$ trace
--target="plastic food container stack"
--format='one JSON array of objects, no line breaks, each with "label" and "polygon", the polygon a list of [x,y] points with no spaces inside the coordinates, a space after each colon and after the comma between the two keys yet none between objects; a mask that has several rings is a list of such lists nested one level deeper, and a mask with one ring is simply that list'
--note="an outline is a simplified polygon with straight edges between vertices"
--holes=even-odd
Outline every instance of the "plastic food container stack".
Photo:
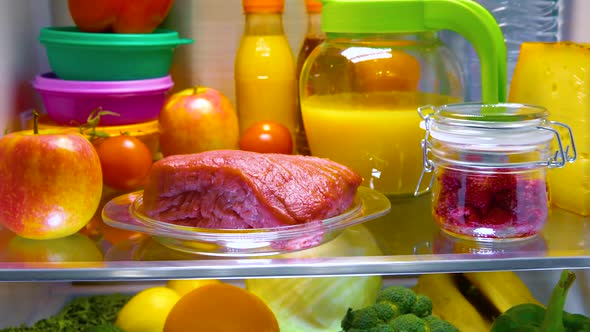
[{"label": "plastic food container stack", "polygon": [[157,29],[151,33],[140,34],[98,33],[82,32],[75,27],[47,27],[40,30],[39,41],[44,45],[52,72],[40,74],[33,80],[33,86],[40,95],[49,121],[52,125],[76,127],[86,123],[89,115],[95,110],[100,109],[114,113],[101,116],[99,126],[131,126],[132,133],[157,119],[173,83],[169,73],[175,48],[180,45],[193,43],[191,39],[180,38],[176,31]]}]

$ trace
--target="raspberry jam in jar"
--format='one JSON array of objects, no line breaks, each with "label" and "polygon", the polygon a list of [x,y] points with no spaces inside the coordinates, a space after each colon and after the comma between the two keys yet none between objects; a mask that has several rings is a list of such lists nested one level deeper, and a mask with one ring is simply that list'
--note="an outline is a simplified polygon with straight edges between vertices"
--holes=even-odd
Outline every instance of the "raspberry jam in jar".
[{"label": "raspberry jam in jar", "polygon": [[548,121],[548,110],[537,106],[518,104],[488,104],[467,103],[446,105],[439,107],[420,107],[419,112],[423,120],[421,127],[427,131],[422,143],[424,162],[424,173],[434,172],[432,179],[432,213],[435,220],[444,232],[457,237],[487,241],[527,239],[539,233],[545,224],[549,211],[550,194],[546,178],[547,169],[563,167],[576,159],[576,151],[571,129],[565,124]]}]

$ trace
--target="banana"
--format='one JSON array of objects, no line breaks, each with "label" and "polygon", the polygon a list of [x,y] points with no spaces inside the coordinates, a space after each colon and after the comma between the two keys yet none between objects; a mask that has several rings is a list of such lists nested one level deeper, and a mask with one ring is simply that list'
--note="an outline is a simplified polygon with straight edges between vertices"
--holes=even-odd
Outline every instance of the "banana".
[{"label": "banana", "polygon": [[430,297],[433,303],[433,314],[453,324],[462,332],[470,332],[489,331],[493,318],[518,304],[531,303],[542,305],[532,294],[527,287],[515,273],[508,271],[500,271],[496,272],[482,272],[455,274],[437,274],[421,275],[418,279],[418,284],[413,288],[415,292]]},{"label": "banana", "polygon": [[477,288],[494,306],[501,314],[516,305],[526,303],[532,303],[542,305],[532,294],[527,287],[515,273],[510,271],[499,271],[495,272],[487,272],[463,273],[463,276],[467,278],[471,284]]},{"label": "banana", "polygon": [[482,317],[469,301],[466,300],[457,287],[454,282],[452,274],[427,274],[419,276],[417,285],[413,288],[415,292],[429,297],[432,301],[433,305],[433,314],[444,320],[448,321],[456,327],[462,332],[476,332],[489,331],[491,327],[491,322]]}]

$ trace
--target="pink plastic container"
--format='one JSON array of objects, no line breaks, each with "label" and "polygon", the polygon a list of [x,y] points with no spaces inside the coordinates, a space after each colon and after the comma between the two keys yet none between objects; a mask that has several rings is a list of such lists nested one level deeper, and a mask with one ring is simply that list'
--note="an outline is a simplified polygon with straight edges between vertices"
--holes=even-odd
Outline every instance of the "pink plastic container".
[{"label": "pink plastic container", "polygon": [[98,107],[119,114],[119,116],[109,115],[102,116],[100,120],[100,126],[125,125],[149,121],[157,119],[167,97],[167,92],[173,87],[173,82],[170,76],[152,79],[125,81],[75,81],[58,79],[52,72],[37,76],[33,82],[33,86],[41,95],[45,109],[49,117],[59,125],[78,125],[86,123],[88,117],[92,111]]}]

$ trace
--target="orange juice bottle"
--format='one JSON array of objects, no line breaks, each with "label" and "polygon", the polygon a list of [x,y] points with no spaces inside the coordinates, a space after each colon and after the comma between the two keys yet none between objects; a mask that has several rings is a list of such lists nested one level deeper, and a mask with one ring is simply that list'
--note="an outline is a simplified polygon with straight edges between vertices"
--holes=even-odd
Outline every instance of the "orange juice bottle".
[{"label": "orange juice bottle", "polygon": [[[299,76],[305,62],[313,50],[324,41],[325,35],[321,29],[321,16],[322,4],[320,0],[305,0],[305,4],[308,17],[307,31],[305,36],[297,58],[297,76]],[[309,155],[310,151],[302,118],[300,106],[298,102],[297,121],[295,131],[295,137],[297,149],[297,153],[305,155]]]},{"label": "orange juice bottle", "polygon": [[285,0],[243,0],[244,11],[246,16],[245,29],[236,57],[234,70],[236,94],[236,103],[241,133],[257,122],[267,120],[278,122],[284,125],[294,134],[296,121],[296,75],[295,60],[288,41],[284,33],[282,19]]}]

